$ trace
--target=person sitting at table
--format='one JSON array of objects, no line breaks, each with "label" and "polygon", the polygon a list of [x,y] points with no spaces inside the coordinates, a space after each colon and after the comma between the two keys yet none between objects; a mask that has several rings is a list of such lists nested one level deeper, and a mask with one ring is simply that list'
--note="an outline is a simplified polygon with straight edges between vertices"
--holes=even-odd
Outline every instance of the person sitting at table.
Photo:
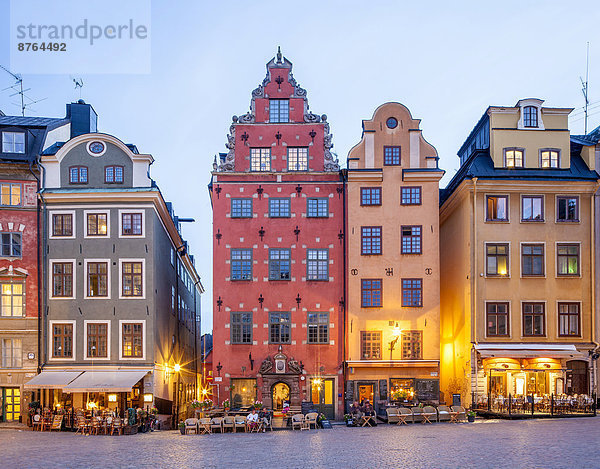
[{"label": "person sitting at table", "polygon": [[357,422],[363,415],[363,413],[361,407],[358,402],[359,401],[354,401],[353,405],[350,408],[350,414],[351,414],[354,421]]},{"label": "person sitting at table", "polygon": [[269,425],[269,421],[270,413],[263,407],[261,407],[260,411],[258,414],[258,422],[262,423],[263,425],[263,432],[265,432],[265,428]]},{"label": "person sitting at table", "polygon": [[375,412],[373,406],[371,405],[369,400],[367,398],[364,403],[363,408],[362,410],[365,416],[368,416],[373,417],[370,422],[374,425],[376,425]]},{"label": "person sitting at table", "polygon": [[252,430],[258,426],[259,417],[257,413],[256,414],[256,409],[253,408],[251,413],[248,414],[247,419],[247,423],[248,427]]}]

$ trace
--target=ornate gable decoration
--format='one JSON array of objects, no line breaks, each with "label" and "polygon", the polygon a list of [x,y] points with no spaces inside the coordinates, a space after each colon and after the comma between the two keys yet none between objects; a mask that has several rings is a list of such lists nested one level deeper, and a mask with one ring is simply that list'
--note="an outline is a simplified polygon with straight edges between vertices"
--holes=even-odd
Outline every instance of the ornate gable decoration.
[{"label": "ornate gable decoration", "polygon": [[[241,116],[234,115],[230,127],[225,146],[228,150],[225,160],[217,167],[215,158],[214,169],[223,172],[230,172],[234,171],[235,165],[235,145],[236,141],[235,132],[235,128],[236,124],[252,124],[256,123],[255,100],[258,98],[269,98],[265,94],[265,88],[273,79],[273,71],[278,70],[287,70],[288,76],[288,82],[293,88],[293,94],[288,98],[302,98],[304,101],[304,117],[303,119],[305,123],[324,123],[324,171],[339,171],[339,165],[338,160],[334,158],[330,150],[333,146],[332,140],[333,136],[330,132],[330,127],[325,114],[320,116],[313,113],[309,109],[307,94],[306,90],[299,85],[292,74],[292,63],[282,55],[280,48],[279,46],[276,56],[266,64],[267,73],[261,84],[252,91],[250,107],[249,111],[245,114]],[[278,74],[274,81],[279,84],[283,83],[282,77]]]}]

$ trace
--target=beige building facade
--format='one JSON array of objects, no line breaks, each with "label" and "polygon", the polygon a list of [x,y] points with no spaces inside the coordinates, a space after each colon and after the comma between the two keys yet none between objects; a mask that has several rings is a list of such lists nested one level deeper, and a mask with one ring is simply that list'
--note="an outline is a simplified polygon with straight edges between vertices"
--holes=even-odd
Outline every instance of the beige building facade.
[{"label": "beige building facade", "polygon": [[380,413],[384,413],[385,404],[391,401],[439,401],[439,316],[440,308],[439,285],[439,265],[438,184],[444,172],[438,168],[438,157],[435,148],[425,140],[420,129],[420,120],[413,118],[406,107],[398,103],[386,103],[376,109],[372,118],[363,122],[362,140],[349,151],[347,177],[347,247],[346,402],[370,400]]},{"label": "beige building facade", "polygon": [[599,185],[593,153],[572,149],[568,127],[569,109],[544,107],[541,99],[525,99],[510,107],[489,107],[458,152],[462,166],[442,194],[440,214],[441,270],[441,388],[445,394],[460,394],[463,404],[486,405],[488,400],[500,396],[533,396],[540,398],[562,394],[591,394],[595,364],[589,352],[595,348],[595,277],[594,194]]}]

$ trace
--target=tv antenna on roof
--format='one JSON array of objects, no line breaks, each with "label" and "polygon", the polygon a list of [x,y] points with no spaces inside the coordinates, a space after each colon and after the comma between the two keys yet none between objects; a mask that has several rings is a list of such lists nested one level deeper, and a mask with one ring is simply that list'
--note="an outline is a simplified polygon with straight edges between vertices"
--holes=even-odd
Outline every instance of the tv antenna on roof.
[{"label": "tv antenna on roof", "polygon": [[[34,100],[25,94],[26,92],[31,90],[31,88],[24,89],[22,76],[12,72],[4,66],[0,65],[0,67],[15,79],[15,84],[3,89],[2,91],[10,89],[16,92],[8,96],[12,97],[15,96],[20,96],[20,104],[21,112],[22,116],[25,116],[25,110],[32,105],[41,101],[45,100],[47,98],[43,98],[39,100]],[[26,102],[27,99],[30,102]]]},{"label": "tv antenna on roof", "polygon": [[588,94],[588,88],[589,66],[589,40],[587,43],[586,66],[586,78],[584,83],[583,78],[579,77],[582,83],[582,91],[584,98],[585,102],[584,111],[584,134],[587,135],[588,117],[588,107],[589,103]]},{"label": "tv antenna on roof", "polygon": [[75,90],[79,89],[79,97],[81,100],[82,87],[83,89],[84,83],[82,78],[77,78],[71,77],[72,80],[75,85]]}]

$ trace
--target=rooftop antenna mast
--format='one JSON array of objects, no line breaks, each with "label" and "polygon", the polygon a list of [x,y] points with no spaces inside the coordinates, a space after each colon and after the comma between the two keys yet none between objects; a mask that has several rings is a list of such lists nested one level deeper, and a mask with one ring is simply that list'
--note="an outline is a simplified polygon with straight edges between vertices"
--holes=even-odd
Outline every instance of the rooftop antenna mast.
[{"label": "rooftop antenna mast", "polygon": [[[45,100],[47,98],[43,98],[39,100],[34,100],[25,94],[32,89],[30,88],[24,89],[22,76],[12,72],[4,66],[0,65],[0,67],[15,79],[15,84],[6,88],[1,91],[11,89],[17,92],[8,96],[12,97],[15,96],[20,96],[20,107],[22,116],[25,116],[25,110],[30,106],[41,101]],[[26,98],[29,102],[25,102]]]},{"label": "rooftop antenna mast", "polygon": [[72,76],[72,80],[75,85],[75,90],[79,89],[79,98],[81,99],[82,94],[82,89],[84,85],[83,79],[81,78],[73,78]]},{"label": "rooftop antenna mast", "polygon": [[587,42],[586,65],[586,77],[585,81],[580,77],[582,84],[582,91],[584,98],[585,102],[584,111],[584,134],[587,135],[588,121],[588,107],[589,103],[588,94],[588,89],[589,67],[589,41]]}]

